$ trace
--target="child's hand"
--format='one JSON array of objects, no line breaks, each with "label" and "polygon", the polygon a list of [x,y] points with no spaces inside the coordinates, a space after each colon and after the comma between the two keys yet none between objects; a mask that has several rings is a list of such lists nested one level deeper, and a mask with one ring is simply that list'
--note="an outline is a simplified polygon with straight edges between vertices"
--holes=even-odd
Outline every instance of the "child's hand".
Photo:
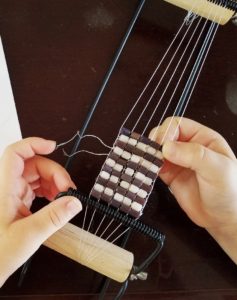
[{"label": "child's hand", "polygon": [[54,151],[56,145],[55,142],[38,138],[27,138],[8,147],[4,153],[0,160],[0,287],[11,274],[17,269],[39,248],[41,244],[55,232],[64,225],[81,210],[81,204],[75,197],[63,197],[51,203],[36,213],[31,214],[30,209],[32,202],[36,196],[42,196],[52,200],[59,192],[75,186],[66,170],[58,164],[48,159],[36,154],[45,155]]},{"label": "child's hand", "polygon": [[[169,129],[163,148],[163,154],[166,160],[163,168],[160,173],[160,177],[171,189],[179,204],[191,219],[198,225],[207,229],[220,244],[229,255],[237,262],[237,161],[235,156],[228,144],[220,134],[196,122],[184,118],[181,123],[177,132],[176,138],[179,142],[172,142],[168,141],[173,135],[180,118],[174,118],[172,124]],[[167,119],[158,130],[155,138],[158,143],[161,142],[163,136],[170,123],[170,119]],[[154,134],[155,129],[150,133],[150,138]]]}]

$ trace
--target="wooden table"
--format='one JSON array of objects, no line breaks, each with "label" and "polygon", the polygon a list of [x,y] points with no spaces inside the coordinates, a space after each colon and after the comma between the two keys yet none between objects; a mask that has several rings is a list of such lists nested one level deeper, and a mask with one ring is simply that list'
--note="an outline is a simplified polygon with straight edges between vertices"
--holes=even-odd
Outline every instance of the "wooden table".
[{"label": "wooden table", "polygon": [[[103,78],[139,1],[114,0],[92,1],[68,0],[0,0],[0,28],[18,113],[21,125],[23,136],[38,136],[55,139],[59,142],[69,139],[81,126],[91,103],[99,88]],[[149,275],[146,281],[133,282],[129,286],[125,299],[180,299],[185,300],[214,299],[237,300],[237,268],[206,232],[189,221],[165,186],[159,182],[145,211],[143,220],[164,232],[167,237],[166,243],[161,255],[148,270]],[[90,125],[87,133],[99,135],[106,143],[111,144],[125,116],[140,91],[170,42],[182,21],[184,15],[183,11],[162,1],[148,0],[122,55]],[[220,29],[185,116],[192,118],[213,128],[223,134],[236,153],[237,149],[237,63],[236,55],[237,43],[237,28],[230,23]],[[11,277],[0,292],[0,299],[95,299],[103,280],[101,276],[76,264],[46,248],[42,247],[34,257],[22,287],[17,289],[18,272]],[[84,192],[88,192],[104,159],[80,153],[74,160],[69,171],[79,188]],[[152,246],[143,236],[133,234],[127,248],[134,252],[139,263]],[[94,141],[88,141],[81,146],[93,151],[104,150]],[[61,151],[57,151],[52,157],[64,165],[66,160]],[[116,292],[120,286],[114,282],[109,289],[110,294]]]}]

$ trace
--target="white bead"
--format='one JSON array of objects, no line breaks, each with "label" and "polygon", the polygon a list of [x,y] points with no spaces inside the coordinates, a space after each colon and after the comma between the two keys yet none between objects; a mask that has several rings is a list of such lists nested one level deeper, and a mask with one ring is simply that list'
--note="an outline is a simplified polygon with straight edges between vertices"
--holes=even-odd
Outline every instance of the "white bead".
[{"label": "white bead", "polygon": [[113,150],[113,152],[119,156],[121,156],[123,152],[123,149],[119,148],[121,147],[116,146]]},{"label": "white bead", "polygon": [[125,181],[121,181],[120,186],[127,190],[129,188],[130,184],[129,183]]},{"label": "white bead", "polygon": [[123,166],[119,164],[115,164],[114,169],[115,170],[121,172],[123,168]]},{"label": "white bead", "polygon": [[146,150],[148,146],[145,144],[141,142],[138,142],[136,147],[141,150],[145,152],[146,152]]},{"label": "white bead", "polygon": [[154,164],[152,164],[150,168],[150,171],[156,174],[157,174],[160,168]]},{"label": "white bead", "polygon": [[125,174],[130,175],[128,176],[133,176],[134,172],[134,170],[130,168],[126,168],[125,170]]},{"label": "white bead", "polygon": [[144,199],[147,197],[147,192],[144,190],[140,189],[137,194],[138,196]]},{"label": "white bead", "polygon": [[139,212],[141,212],[143,206],[139,203],[134,201],[131,205],[131,208],[136,211]]},{"label": "white bead", "polygon": [[164,157],[161,151],[157,150],[155,154],[155,156],[161,160],[165,159],[164,158]]},{"label": "white bead", "polygon": [[109,173],[105,171],[101,171],[100,173],[100,177],[101,177],[106,180],[108,180],[110,176],[110,174]]},{"label": "white bead", "polygon": [[135,178],[139,180],[144,181],[145,177],[145,175],[140,172],[136,172],[135,174]]},{"label": "white bead", "polygon": [[109,157],[106,161],[106,165],[107,165],[113,168],[115,165],[115,161],[110,158]]},{"label": "white bead", "polygon": [[104,186],[101,185],[97,183],[94,185],[94,189],[99,192],[102,193],[104,190]]},{"label": "white bead", "polygon": [[110,181],[114,183],[118,183],[119,178],[117,176],[112,175],[111,174]]},{"label": "white bead", "polygon": [[143,166],[147,169],[149,170],[152,165],[152,163],[144,159],[143,160],[141,164]]},{"label": "white bead", "polygon": [[131,161],[137,163],[137,165],[140,161],[141,159],[142,158],[134,154],[132,154],[131,159]]},{"label": "white bead", "polygon": [[113,194],[113,190],[110,188],[106,187],[104,191],[104,195],[105,194],[109,196],[112,196]]},{"label": "white bead", "polygon": [[131,192],[136,194],[139,190],[140,189],[136,186],[132,184],[129,186],[129,191],[131,191]]},{"label": "white bead", "polygon": [[120,194],[118,193],[117,192],[114,196],[114,199],[119,202],[122,202],[124,197]]},{"label": "white bead", "polygon": [[151,186],[152,184],[152,179],[148,177],[146,177],[144,181],[144,182],[146,185]]},{"label": "white bead", "polygon": [[137,140],[132,138],[129,138],[128,143],[129,144],[133,146],[136,146],[137,142]]},{"label": "white bead", "polygon": [[129,137],[125,135],[124,136],[123,134],[119,136],[118,140],[122,141],[120,142],[128,143],[129,139]]},{"label": "white bead", "polygon": [[156,153],[156,149],[150,146],[148,146],[146,150],[146,152],[154,156]]},{"label": "white bead", "polygon": [[129,152],[125,151],[123,151],[122,156],[121,154],[122,158],[124,158],[126,160],[130,160],[131,156],[131,154]]},{"label": "white bead", "polygon": [[124,197],[123,204],[127,206],[130,206],[132,202],[132,200],[127,197]]}]

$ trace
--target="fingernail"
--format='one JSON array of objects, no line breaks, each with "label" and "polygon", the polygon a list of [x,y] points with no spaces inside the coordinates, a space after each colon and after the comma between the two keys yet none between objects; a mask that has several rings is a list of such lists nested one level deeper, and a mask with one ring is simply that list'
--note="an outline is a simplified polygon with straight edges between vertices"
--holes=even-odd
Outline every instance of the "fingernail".
[{"label": "fingernail", "polygon": [[156,126],[155,128],[153,128],[149,134],[148,138],[149,136],[149,140],[150,138],[152,141],[156,141],[157,135],[157,130],[158,130]]},{"label": "fingernail", "polygon": [[150,132],[148,136],[149,139],[153,141],[157,140],[156,139],[156,138],[152,132]]},{"label": "fingernail", "polygon": [[68,178],[70,181],[70,188],[77,189],[77,187],[73,180],[71,178],[69,174],[67,173]]},{"label": "fingernail", "polygon": [[48,142],[52,144],[52,148],[55,149],[56,147],[56,141],[52,140],[47,140]]},{"label": "fingernail", "polygon": [[75,215],[79,213],[82,209],[82,206],[80,201],[76,198],[71,198],[73,199],[70,199],[66,206],[66,208],[71,215]]},{"label": "fingernail", "polygon": [[175,142],[168,141],[166,142],[165,143],[162,148],[162,152],[164,156],[164,157],[168,158],[174,156],[176,150],[176,146]]},{"label": "fingernail", "polygon": [[77,189],[77,187],[75,183],[71,180],[71,186],[73,189]]}]

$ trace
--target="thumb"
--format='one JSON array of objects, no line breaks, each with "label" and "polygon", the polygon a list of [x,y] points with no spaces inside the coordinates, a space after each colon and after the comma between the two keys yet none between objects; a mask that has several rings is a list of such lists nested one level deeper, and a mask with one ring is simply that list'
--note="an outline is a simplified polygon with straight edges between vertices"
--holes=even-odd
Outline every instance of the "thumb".
[{"label": "thumb", "polygon": [[[3,240],[2,249],[4,250],[6,274],[11,274],[27,260],[31,256],[34,254],[45,240],[62,227],[74,216],[81,211],[82,207],[80,201],[76,198],[66,196],[52,202],[37,212],[27,217],[16,221],[10,225],[7,234]],[[4,270],[4,265],[0,267]]]},{"label": "thumb", "polygon": [[228,158],[223,155],[205,147],[201,144],[188,142],[174,142],[168,141],[163,146],[162,152],[165,158],[169,161],[179,166],[187,168],[192,170],[196,172],[202,176],[208,179],[214,179],[214,180],[218,177],[220,177],[219,170],[221,170],[223,165],[227,162]]},{"label": "thumb", "polygon": [[18,221],[18,230],[21,237],[21,241],[25,243],[32,252],[35,252],[43,242],[47,239],[54,233],[62,227],[71,219],[81,211],[82,207],[80,202],[77,198],[69,196],[65,196],[58,199],[52,202],[37,212],[29,216]]}]

